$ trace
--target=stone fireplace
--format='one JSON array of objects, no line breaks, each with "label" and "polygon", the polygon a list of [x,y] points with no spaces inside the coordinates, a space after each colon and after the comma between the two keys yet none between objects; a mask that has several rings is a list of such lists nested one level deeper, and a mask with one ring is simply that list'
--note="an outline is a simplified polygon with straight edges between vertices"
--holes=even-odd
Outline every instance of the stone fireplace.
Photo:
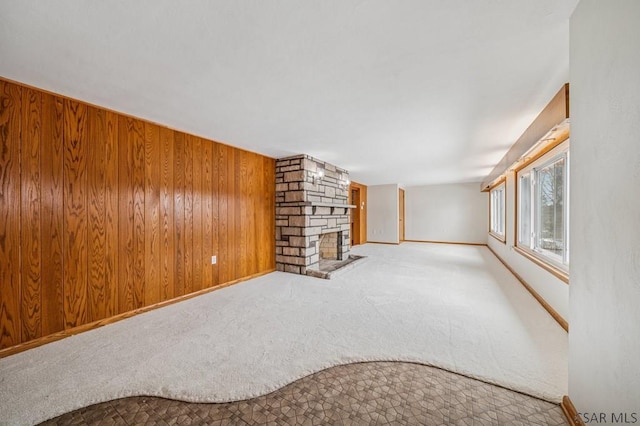
[{"label": "stone fireplace", "polygon": [[349,179],[347,171],[331,164],[316,159],[307,155],[297,155],[276,160],[276,266],[279,271],[318,276],[317,272],[321,269],[321,259],[338,261],[350,259],[350,209],[356,207],[347,204]]}]

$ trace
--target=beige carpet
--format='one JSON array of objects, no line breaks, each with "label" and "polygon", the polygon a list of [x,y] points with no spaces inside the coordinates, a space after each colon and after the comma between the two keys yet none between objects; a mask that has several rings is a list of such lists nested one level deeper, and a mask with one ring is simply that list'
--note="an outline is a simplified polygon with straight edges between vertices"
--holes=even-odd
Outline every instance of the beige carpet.
[{"label": "beige carpet", "polygon": [[275,273],[0,360],[0,424],[32,424],[84,406],[124,396],[141,395],[160,396],[194,402],[219,402],[243,399],[267,393],[306,375],[334,365],[367,360],[403,360],[433,365],[556,402],[567,392],[567,335],[485,247],[406,243],[399,246],[367,245],[355,248],[354,253],[369,257],[351,270],[330,281],[281,273]]}]

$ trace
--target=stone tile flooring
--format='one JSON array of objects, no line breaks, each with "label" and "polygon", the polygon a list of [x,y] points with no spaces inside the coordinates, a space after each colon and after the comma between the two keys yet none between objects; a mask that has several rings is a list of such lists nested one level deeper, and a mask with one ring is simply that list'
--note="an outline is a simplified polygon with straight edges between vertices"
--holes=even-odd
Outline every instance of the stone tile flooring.
[{"label": "stone tile flooring", "polygon": [[371,362],[351,364],[330,368],[297,381],[269,394],[249,400],[218,404],[206,404],[188,403],[152,397],[132,397],[98,404],[66,414],[42,424],[49,425],[140,425],[144,424],[165,425],[282,425],[397,425],[567,425],[560,406],[499,387],[432,367],[402,362]]}]

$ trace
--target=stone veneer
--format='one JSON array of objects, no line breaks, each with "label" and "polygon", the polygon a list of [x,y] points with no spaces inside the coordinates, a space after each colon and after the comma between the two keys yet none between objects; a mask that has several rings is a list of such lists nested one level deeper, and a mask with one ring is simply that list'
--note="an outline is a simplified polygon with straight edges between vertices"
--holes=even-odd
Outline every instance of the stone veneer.
[{"label": "stone veneer", "polygon": [[[319,243],[320,235],[337,231],[341,239],[340,249],[338,253],[338,259],[348,259],[350,247],[350,209],[347,205],[348,195],[348,172],[331,164],[318,160],[307,155],[298,155],[276,160],[276,268],[280,271],[302,274],[319,269]],[[324,178],[314,180],[319,170],[324,171]]]}]

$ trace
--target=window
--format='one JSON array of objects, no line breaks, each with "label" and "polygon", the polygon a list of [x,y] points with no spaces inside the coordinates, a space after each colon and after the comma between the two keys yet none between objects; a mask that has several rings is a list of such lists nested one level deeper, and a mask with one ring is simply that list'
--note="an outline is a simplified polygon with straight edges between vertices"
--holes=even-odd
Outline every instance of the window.
[{"label": "window", "polygon": [[505,183],[503,182],[490,190],[490,234],[502,241],[506,241],[505,234]]},{"label": "window", "polygon": [[539,259],[568,273],[569,261],[569,159],[568,144],[562,144],[564,149],[554,150],[517,173],[518,201],[518,225],[517,246]]}]

